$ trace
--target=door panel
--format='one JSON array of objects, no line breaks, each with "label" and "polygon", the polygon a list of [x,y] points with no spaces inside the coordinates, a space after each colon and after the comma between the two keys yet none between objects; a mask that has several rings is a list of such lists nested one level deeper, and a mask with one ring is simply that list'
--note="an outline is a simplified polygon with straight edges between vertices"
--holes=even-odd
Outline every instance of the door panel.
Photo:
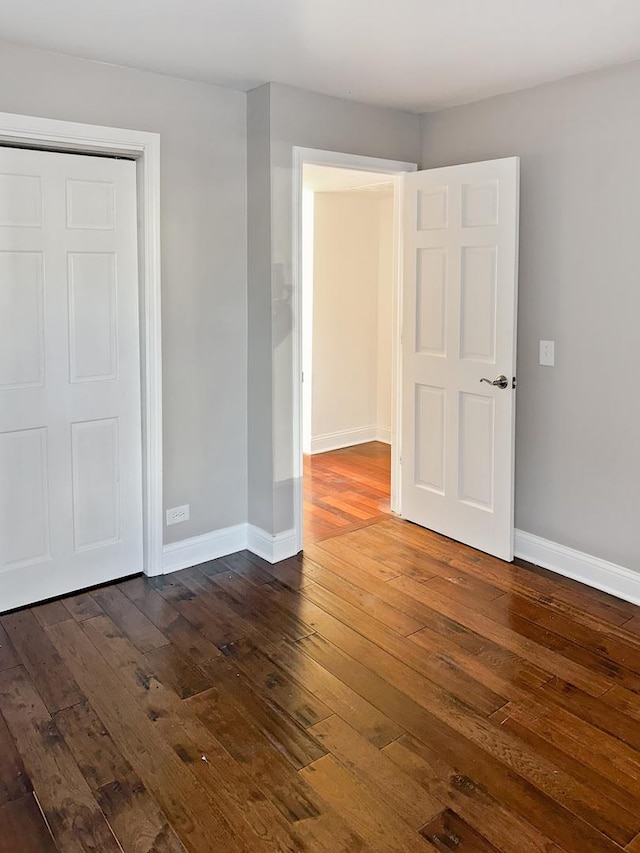
[{"label": "door panel", "polygon": [[7,389],[42,385],[44,380],[44,302],[43,257],[41,252],[9,252],[0,252],[0,388]]},{"label": "door panel", "polygon": [[117,350],[116,258],[114,253],[75,252],[68,255],[69,307],[70,356],[70,382],[116,380]]},{"label": "door panel", "polygon": [[48,497],[47,428],[43,427],[0,433],[0,536],[3,543],[2,568],[9,568],[49,559],[49,501]]},{"label": "door panel", "polygon": [[445,452],[445,421],[446,389],[418,384],[416,388],[416,425],[415,429],[417,442],[415,464],[415,478],[417,484],[439,494],[444,494]]},{"label": "door panel", "polygon": [[[403,261],[402,510],[403,517],[505,559],[513,559],[513,506],[515,393],[512,383],[515,371],[519,165],[517,157],[408,174],[404,178]],[[494,379],[499,373],[508,376],[507,389],[480,382],[482,378]]]},{"label": "door panel", "polygon": [[137,268],[135,166],[132,162],[78,155],[0,148],[0,612],[142,570],[142,499],[140,375]]},{"label": "door panel", "polygon": [[442,356],[446,356],[446,298],[447,276],[447,252],[440,248],[418,249],[416,324],[416,352]]},{"label": "door panel", "polygon": [[73,483],[74,539],[75,551],[102,546],[118,542],[120,524],[118,474],[118,417],[71,424]]}]

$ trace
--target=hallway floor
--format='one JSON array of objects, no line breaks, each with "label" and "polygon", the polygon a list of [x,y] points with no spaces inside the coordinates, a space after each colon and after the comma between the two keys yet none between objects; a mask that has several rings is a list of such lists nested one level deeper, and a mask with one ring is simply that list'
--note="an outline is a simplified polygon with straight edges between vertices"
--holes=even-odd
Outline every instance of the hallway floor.
[{"label": "hallway floor", "polygon": [[304,543],[316,542],[348,531],[357,529],[389,515],[390,511],[390,446],[380,442],[372,442],[334,451],[304,457]]}]

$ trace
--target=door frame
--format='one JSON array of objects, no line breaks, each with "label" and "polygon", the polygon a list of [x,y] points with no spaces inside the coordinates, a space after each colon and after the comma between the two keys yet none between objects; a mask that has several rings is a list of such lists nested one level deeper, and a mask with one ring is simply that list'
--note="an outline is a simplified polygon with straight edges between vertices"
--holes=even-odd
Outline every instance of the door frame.
[{"label": "door frame", "polygon": [[400,223],[402,208],[402,183],[400,179],[403,174],[417,171],[417,163],[383,159],[361,155],[293,146],[292,251],[292,315],[293,319],[292,386],[293,414],[293,470],[295,554],[303,549],[303,509],[304,499],[303,476],[303,462],[302,405],[303,401],[302,372],[302,238],[303,170],[304,164],[311,164],[395,175],[393,252],[395,276],[392,317],[392,350],[393,358],[392,383],[391,462],[391,510],[400,514],[400,428],[401,410],[398,390],[401,386],[401,316],[402,258],[400,248]]},{"label": "door frame", "polygon": [[162,574],[163,531],[162,442],[162,390],[160,236],[160,134],[6,113],[0,113],[0,145],[79,154],[97,154],[134,160],[136,164],[138,243],[139,324],[141,365],[143,528],[143,571],[150,576]]}]

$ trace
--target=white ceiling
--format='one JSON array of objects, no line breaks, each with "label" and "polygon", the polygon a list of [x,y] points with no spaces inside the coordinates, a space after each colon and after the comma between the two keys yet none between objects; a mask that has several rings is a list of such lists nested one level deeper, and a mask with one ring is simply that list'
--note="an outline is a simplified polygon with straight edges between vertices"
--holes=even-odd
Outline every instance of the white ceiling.
[{"label": "white ceiling", "polygon": [[387,193],[393,189],[393,176],[386,174],[317,165],[313,164],[303,164],[303,187],[314,192],[337,192],[357,190],[361,191]]},{"label": "white ceiling", "polygon": [[245,89],[271,80],[341,97],[419,111],[473,100],[608,65],[640,58],[640,2],[636,0],[107,0],[3,0],[0,9],[0,36],[5,39],[94,59]]}]

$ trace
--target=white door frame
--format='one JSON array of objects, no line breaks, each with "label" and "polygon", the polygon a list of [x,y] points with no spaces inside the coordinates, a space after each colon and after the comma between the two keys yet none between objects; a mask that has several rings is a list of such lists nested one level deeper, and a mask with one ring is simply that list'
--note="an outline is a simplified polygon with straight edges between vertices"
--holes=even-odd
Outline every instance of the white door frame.
[{"label": "white door frame", "polygon": [[143,489],[143,519],[144,573],[150,576],[162,574],[163,528],[162,448],[161,294],[160,277],[160,134],[4,113],[0,113],[0,144],[81,154],[99,154],[136,160],[138,235],[141,374]]},{"label": "white door frame", "polygon": [[293,466],[295,547],[296,553],[303,549],[303,511],[304,491],[303,487],[302,382],[302,212],[303,170],[304,164],[311,164],[395,175],[393,252],[396,277],[393,299],[392,324],[392,349],[394,364],[392,375],[391,471],[391,510],[400,513],[400,468],[399,464],[400,410],[398,390],[401,386],[401,358],[400,335],[401,301],[401,253],[399,249],[400,221],[402,207],[400,175],[418,170],[416,163],[382,159],[359,155],[293,146],[293,191],[292,214],[293,229],[292,250],[293,372]]}]

